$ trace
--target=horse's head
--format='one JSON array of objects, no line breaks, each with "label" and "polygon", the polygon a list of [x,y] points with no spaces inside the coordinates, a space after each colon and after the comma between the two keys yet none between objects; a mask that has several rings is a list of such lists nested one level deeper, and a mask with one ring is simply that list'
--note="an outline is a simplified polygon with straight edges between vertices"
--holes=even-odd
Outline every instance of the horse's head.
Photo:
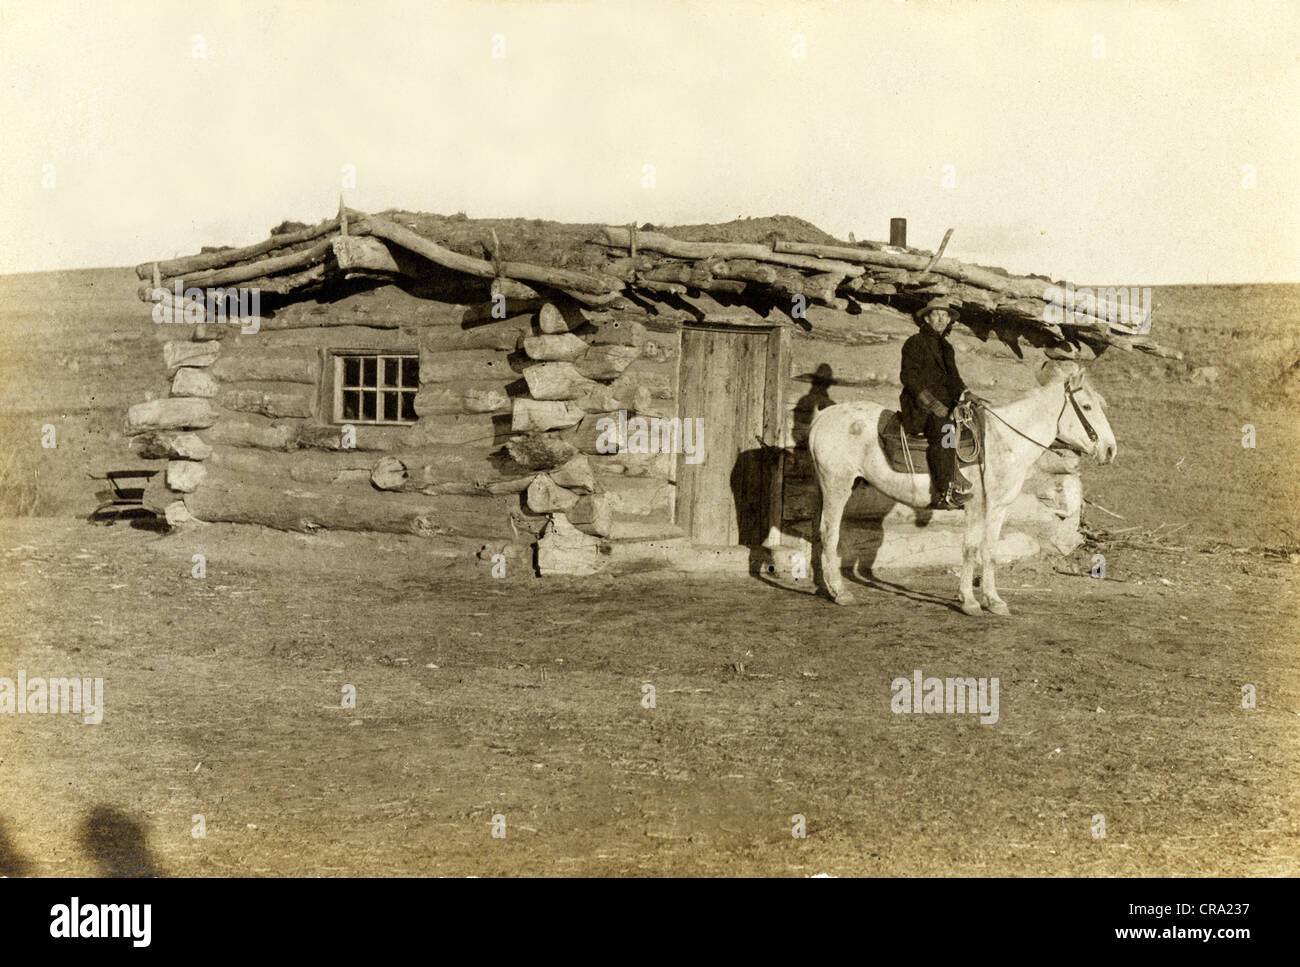
[{"label": "horse's head", "polygon": [[1105,400],[1088,379],[1081,365],[1073,361],[1048,361],[1040,371],[1039,379],[1043,384],[1063,383],[1064,401],[1057,428],[1057,441],[1079,452],[1094,456],[1101,465],[1114,461],[1117,451],[1117,442],[1105,413]]}]

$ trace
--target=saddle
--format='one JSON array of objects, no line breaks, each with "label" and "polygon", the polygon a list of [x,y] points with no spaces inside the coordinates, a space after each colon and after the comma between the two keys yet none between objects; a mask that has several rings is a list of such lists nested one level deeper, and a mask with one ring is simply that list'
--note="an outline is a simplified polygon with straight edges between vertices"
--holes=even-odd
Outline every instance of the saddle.
[{"label": "saddle", "polygon": [[[882,450],[892,469],[897,472],[929,475],[927,459],[928,441],[925,436],[907,433],[903,427],[899,411],[883,411],[878,422],[878,436]],[[958,420],[957,464],[959,468],[972,465],[980,459],[982,446],[978,411],[969,421]]]}]

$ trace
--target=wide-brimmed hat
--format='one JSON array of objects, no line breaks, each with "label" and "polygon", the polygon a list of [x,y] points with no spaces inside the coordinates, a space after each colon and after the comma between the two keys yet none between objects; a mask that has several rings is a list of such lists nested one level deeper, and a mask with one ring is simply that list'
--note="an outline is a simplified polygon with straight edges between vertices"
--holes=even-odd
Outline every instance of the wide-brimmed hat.
[{"label": "wide-brimmed hat", "polygon": [[913,312],[913,318],[917,325],[921,325],[930,312],[941,309],[946,310],[949,314],[951,320],[955,322],[960,316],[956,301],[947,296],[940,296],[932,299],[923,307]]}]

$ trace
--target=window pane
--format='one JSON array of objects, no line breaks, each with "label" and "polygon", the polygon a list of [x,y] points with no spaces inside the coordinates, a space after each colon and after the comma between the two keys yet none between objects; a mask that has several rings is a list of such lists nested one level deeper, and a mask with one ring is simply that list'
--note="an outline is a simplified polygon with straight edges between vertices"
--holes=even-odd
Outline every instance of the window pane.
[{"label": "window pane", "polygon": [[377,422],[416,422],[418,418],[414,403],[415,394],[419,387],[419,358],[417,354],[371,353],[339,353],[341,382],[336,388],[340,405],[340,421]]},{"label": "window pane", "polygon": [[407,357],[402,359],[402,376],[401,385],[407,387],[418,387],[419,380],[418,377],[418,357]]}]

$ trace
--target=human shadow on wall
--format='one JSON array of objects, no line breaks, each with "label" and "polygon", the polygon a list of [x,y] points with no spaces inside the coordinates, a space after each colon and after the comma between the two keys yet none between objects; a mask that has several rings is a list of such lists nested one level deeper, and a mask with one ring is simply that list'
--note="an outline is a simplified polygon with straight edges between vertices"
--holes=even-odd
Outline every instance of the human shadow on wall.
[{"label": "human shadow on wall", "polygon": [[[807,446],[809,428],[817,412],[836,403],[830,394],[836,382],[832,365],[823,361],[814,372],[795,377],[809,382],[811,388],[795,404],[792,414],[792,448],[785,450],[781,531],[783,543],[804,539],[810,541],[812,560],[807,563],[817,589],[825,586],[821,565],[820,521],[821,517],[821,494]],[[879,581],[872,573],[886,537],[882,515],[895,505],[882,495],[868,496],[871,485],[859,478],[841,521],[841,547],[842,567],[848,579],[884,590],[902,587]],[[751,553],[751,574],[784,589],[807,593],[807,588],[793,588],[775,581],[780,570],[765,547]],[[921,509],[916,511],[915,526],[922,529],[933,520],[933,510]],[[862,508],[864,499],[876,504],[869,516],[851,516],[854,507]]]},{"label": "human shadow on wall", "polygon": [[[786,464],[786,517],[791,518],[782,523],[783,536],[808,539],[811,545],[812,560],[808,562],[810,572],[819,590],[825,586],[821,568],[821,546],[819,528],[821,516],[821,495],[807,445],[808,431],[817,412],[838,402],[831,397],[831,388],[836,382],[833,367],[823,361],[808,378],[811,389],[795,404],[792,435],[797,446]],[[868,518],[857,521],[852,528],[857,535],[865,531],[865,546],[860,546],[856,557],[844,563],[849,566],[864,565],[869,571],[883,538],[883,526],[878,518]],[[863,479],[854,484],[855,495],[869,486]]]},{"label": "human shadow on wall", "polygon": [[[816,530],[820,516],[820,501],[807,443],[811,423],[819,411],[836,404],[829,392],[835,381],[832,365],[824,362],[819,364],[814,372],[803,374],[795,378],[808,381],[811,387],[796,403],[792,412],[792,438],[795,446],[787,451],[784,465],[782,539],[808,537],[813,543],[813,560],[808,563],[817,587],[822,587]],[[774,575],[777,568],[769,566],[768,575]],[[800,524],[809,519],[811,524]]]},{"label": "human shadow on wall", "polygon": [[[813,593],[821,586],[816,528],[820,517],[820,497],[807,446],[809,429],[817,412],[835,404],[830,392],[835,380],[831,364],[822,362],[811,372],[794,377],[809,384],[809,390],[797,400],[792,410],[791,436],[793,447],[768,447],[756,439],[754,447],[740,453],[732,470],[730,480],[740,542],[750,548],[748,573],[771,586],[801,594]],[[770,548],[761,545],[767,538],[767,482],[779,466],[783,468],[783,492],[780,528],[782,544],[791,544],[801,537],[813,541],[813,560],[806,562],[808,577],[799,586],[782,577],[783,570]],[[868,526],[879,528],[879,522],[866,522]],[[878,537],[871,542],[878,547]]]},{"label": "human shadow on wall", "polygon": [[792,415],[792,434],[796,447],[806,447],[809,428],[813,419],[818,411],[835,404],[830,395],[830,387],[834,380],[832,367],[827,363],[821,363],[813,373],[798,378],[809,380],[810,388],[796,403]]},{"label": "human shadow on wall", "polygon": [[81,847],[97,865],[103,877],[155,877],[163,875],[150,851],[143,827],[122,810],[107,805],[98,805],[86,816],[79,829],[78,840]]},{"label": "human shadow on wall", "polygon": [[[834,378],[830,365],[822,362],[815,372],[804,376],[811,384],[810,390],[796,402],[793,413],[793,428],[794,448],[784,448],[768,445],[756,437],[753,447],[743,450],[738,456],[730,473],[730,484],[736,515],[738,543],[750,548],[749,572],[761,577],[773,575],[776,570],[769,550],[761,546],[767,538],[767,482],[780,466],[788,476],[790,463],[798,450],[806,451],[808,428],[817,411],[833,404],[828,390]],[[784,533],[784,519],[780,525]]]}]

